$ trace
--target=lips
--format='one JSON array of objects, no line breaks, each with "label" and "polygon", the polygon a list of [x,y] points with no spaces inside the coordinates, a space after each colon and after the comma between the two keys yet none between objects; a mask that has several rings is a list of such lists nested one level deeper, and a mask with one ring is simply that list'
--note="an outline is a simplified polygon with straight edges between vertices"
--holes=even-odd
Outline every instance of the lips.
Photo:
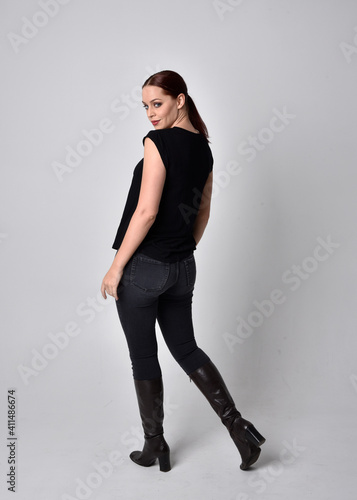
[{"label": "lips", "polygon": [[156,126],[159,122],[161,120],[156,120],[158,121],[152,121],[153,126]]}]

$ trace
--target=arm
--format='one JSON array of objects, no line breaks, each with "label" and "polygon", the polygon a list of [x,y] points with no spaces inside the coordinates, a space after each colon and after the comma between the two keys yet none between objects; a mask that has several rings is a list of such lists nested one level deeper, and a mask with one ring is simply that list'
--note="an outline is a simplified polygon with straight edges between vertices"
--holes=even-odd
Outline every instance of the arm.
[{"label": "arm", "polygon": [[198,244],[203,235],[209,219],[210,213],[210,208],[212,192],[213,178],[213,173],[211,172],[208,177],[206,183],[204,187],[199,209],[194,225],[193,230],[193,237],[197,244]]},{"label": "arm", "polygon": [[155,144],[150,138],[146,138],[144,148],[144,161],[142,178],[140,192],[137,206],[128,226],[125,236],[110,268],[103,280],[101,288],[102,295],[106,300],[106,292],[117,300],[117,289],[125,266],[144,239],[155,220],[158,211],[166,176],[166,170]]}]

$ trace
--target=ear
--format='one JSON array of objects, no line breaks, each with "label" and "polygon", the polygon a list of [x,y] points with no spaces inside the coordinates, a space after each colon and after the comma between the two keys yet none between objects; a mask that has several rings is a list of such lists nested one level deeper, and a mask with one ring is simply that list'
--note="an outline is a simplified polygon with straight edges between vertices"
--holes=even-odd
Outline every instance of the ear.
[{"label": "ear", "polygon": [[177,109],[181,109],[185,104],[186,100],[185,95],[182,93],[178,95],[176,99],[177,101]]}]

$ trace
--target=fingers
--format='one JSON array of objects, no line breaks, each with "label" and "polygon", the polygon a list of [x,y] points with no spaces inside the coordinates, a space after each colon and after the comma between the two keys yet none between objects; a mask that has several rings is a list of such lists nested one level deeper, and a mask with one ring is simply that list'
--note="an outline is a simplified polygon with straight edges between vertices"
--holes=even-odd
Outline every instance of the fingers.
[{"label": "fingers", "polygon": [[117,299],[118,301],[117,287],[108,285],[110,286],[108,286],[103,282],[101,286],[101,293],[104,299],[106,300],[107,298],[107,294],[114,297],[116,301]]},{"label": "fingers", "polygon": [[122,277],[123,273],[122,271],[114,271],[110,269],[103,279],[101,287],[101,293],[104,299],[107,299],[107,295],[113,296],[118,301],[118,291],[117,293],[119,283]]},{"label": "fingers", "polygon": [[104,299],[106,300],[107,298],[105,287],[104,283],[102,283],[101,288],[101,293]]}]

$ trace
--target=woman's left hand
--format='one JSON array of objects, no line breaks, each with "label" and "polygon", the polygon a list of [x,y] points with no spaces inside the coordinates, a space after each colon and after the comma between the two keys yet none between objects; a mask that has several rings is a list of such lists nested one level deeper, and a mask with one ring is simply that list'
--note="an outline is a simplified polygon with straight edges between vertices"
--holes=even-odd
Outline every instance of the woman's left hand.
[{"label": "woman's left hand", "polygon": [[117,289],[123,274],[123,270],[118,270],[111,267],[105,276],[102,282],[101,288],[101,292],[104,299],[107,299],[107,294],[114,297],[118,301]]}]

